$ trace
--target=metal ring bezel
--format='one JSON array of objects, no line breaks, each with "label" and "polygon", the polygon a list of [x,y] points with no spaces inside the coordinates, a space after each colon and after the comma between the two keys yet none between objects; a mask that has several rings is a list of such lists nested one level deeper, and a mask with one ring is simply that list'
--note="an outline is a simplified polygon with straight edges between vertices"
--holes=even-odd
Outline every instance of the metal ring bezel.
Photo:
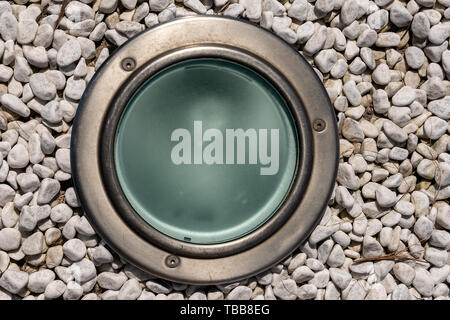
[{"label": "metal ring bezel", "polygon": [[[327,94],[320,80],[305,59],[288,44],[273,34],[250,23],[235,19],[213,16],[198,16],[176,19],[142,32],[117,49],[103,64],[93,77],[80,102],[72,131],[71,152],[72,173],[76,190],[88,218],[95,229],[118,254],[136,266],[156,276],[177,282],[203,285],[225,283],[244,279],[261,272],[282,260],[302,243],[321,219],[334,186],[338,161],[338,139],[335,115]],[[301,118],[297,124],[302,134],[298,139],[308,138],[300,155],[302,167],[295,179],[302,180],[301,186],[293,185],[290,192],[297,195],[282,206],[290,206],[290,214],[273,216],[284,217],[276,227],[266,229],[256,241],[241,242],[241,246],[222,244],[204,254],[194,245],[189,248],[183,243],[168,247],[163,243],[150,240],[133,226],[117,209],[117,202],[109,190],[111,181],[105,180],[104,156],[113,150],[104,150],[103,129],[111,119],[109,113],[119,91],[129,86],[136,86],[130,80],[146,68],[158,70],[156,60],[171,56],[186,59],[186,52],[201,52],[203,48],[220,48],[221,53],[230,50],[238,55],[250,57],[282,79],[276,84],[279,90],[291,90],[293,99],[286,100],[294,105],[294,110],[300,110]],[[122,69],[120,61],[130,57],[136,61],[136,68],[130,72]],[[319,132],[311,129],[314,119],[322,119],[326,125],[325,129]],[[179,260],[174,268],[166,263],[167,257],[175,254]],[[295,187],[301,192],[295,194]]]}]

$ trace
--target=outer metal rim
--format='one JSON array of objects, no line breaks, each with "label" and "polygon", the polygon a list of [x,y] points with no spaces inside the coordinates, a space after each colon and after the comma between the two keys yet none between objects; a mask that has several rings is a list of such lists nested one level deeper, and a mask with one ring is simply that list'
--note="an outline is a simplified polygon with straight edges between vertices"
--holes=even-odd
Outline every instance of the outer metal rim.
[{"label": "outer metal rim", "polygon": [[[182,283],[202,284],[223,283],[244,279],[263,271],[284,258],[303,242],[321,218],[334,185],[338,161],[337,129],[333,109],[323,85],[307,62],[285,42],[272,34],[252,24],[229,18],[206,16],[199,16],[173,20],[143,32],[118,49],[98,70],[84,94],[73,126],[71,155],[72,171],[76,190],[89,220],[97,231],[113,249],[133,264],[159,277]],[[168,258],[172,253],[148,241],[126,223],[117,212],[105,187],[101,169],[101,129],[116,93],[129,79],[130,73],[121,66],[123,59],[132,57],[138,70],[150,60],[183,47],[207,46],[212,44],[240,48],[267,62],[289,83],[304,107],[304,113],[310,129],[319,118],[325,125],[320,130],[311,130],[311,149],[302,150],[311,159],[310,178],[296,209],[282,226],[252,248],[223,257],[206,258],[200,259],[183,255]]]}]

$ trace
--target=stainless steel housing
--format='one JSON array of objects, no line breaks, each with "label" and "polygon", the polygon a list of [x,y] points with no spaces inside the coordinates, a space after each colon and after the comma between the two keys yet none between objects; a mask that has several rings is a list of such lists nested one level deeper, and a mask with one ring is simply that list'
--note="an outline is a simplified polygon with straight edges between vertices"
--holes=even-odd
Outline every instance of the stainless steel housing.
[{"label": "stainless steel housing", "polygon": [[[71,161],[75,188],[88,218],[95,229],[116,252],[136,266],[159,277],[182,283],[199,284],[214,284],[232,282],[260,273],[286,257],[304,241],[322,217],[333,188],[337,170],[338,156],[337,128],[333,109],[323,85],[305,59],[288,44],[273,34],[250,23],[228,18],[208,16],[198,16],[173,20],[137,35],[115,51],[95,74],[81,100],[72,132]],[[300,151],[295,179],[286,199],[276,214],[257,230],[239,239],[217,245],[196,245],[176,240],[162,234],[143,221],[132,209],[122,192],[115,173],[113,158],[113,145],[115,130],[122,111],[129,99],[144,81],[162,69],[177,62],[203,57],[209,57],[232,60],[249,66],[272,82],[288,102],[298,131]]]}]

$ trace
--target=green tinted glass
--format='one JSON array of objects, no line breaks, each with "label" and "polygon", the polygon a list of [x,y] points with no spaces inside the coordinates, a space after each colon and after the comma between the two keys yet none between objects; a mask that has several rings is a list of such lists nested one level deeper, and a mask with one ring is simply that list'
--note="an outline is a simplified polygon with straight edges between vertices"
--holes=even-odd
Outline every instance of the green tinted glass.
[{"label": "green tinted glass", "polygon": [[117,175],[123,191],[129,202],[138,214],[154,228],[173,238],[197,244],[210,244],[224,242],[241,237],[259,227],[275,213],[289,190],[295,173],[298,151],[296,131],[285,101],[275,88],[255,71],[237,63],[216,59],[197,59],[176,64],[160,72],[142,85],[127,105],[118,126],[115,143],[115,160]]}]

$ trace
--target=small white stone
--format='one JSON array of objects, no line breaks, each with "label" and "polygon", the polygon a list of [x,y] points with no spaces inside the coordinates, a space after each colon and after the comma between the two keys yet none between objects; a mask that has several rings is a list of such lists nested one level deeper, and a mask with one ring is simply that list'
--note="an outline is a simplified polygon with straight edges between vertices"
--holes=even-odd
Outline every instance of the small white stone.
[{"label": "small white stone", "polygon": [[273,292],[275,296],[282,300],[295,300],[297,296],[297,286],[295,281],[291,279],[285,279],[287,280],[282,280],[277,283],[273,288]]},{"label": "small white stone", "polygon": [[201,14],[205,14],[206,12],[206,7],[198,0],[184,0],[184,2],[183,2],[185,6],[191,9],[195,12]]},{"label": "small white stone", "polygon": [[372,78],[375,83],[381,85],[387,85],[391,80],[390,70],[388,66],[386,64],[382,63],[381,62],[376,68],[372,74]]},{"label": "small white stone", "polygon": [[46,101],[52,100],[56,95],[56,88],[54,84],[48,80],[46,76],[42,73],[38,73],[31,75],[29,84],[31,88],[34,95],[39,98]]},{"label": "small white stone", "polygon": [[69,281],[67,284],[66,289],[63,295],[64,300],[76,300],[80,299],[83,293],[83,288],[77,282],[73,281]]},{"label": "small white stone", "polygon": [[252,295],[252,290],[249,288],[245,286],[239,286],[235,288],[228,294],[226,299],[229,300],[250,300],[250,299]]},{"label": "small white stone", "polygon": [[450,207],[448,206],[444,206],[439,208],[438,209],[436,221],[439,225],[448,230],[450,230]]},{"label": "small white stone", "polygon": [[292,274],[292,278],[298,283],[302,283],[306,282],[310,280],[314,277],[314,273],[309,267],[305,266],[301,266],[294,270],[294,271]]},{"label": "small white stone", "polygon": [[395,47],[399,45],[400,41],[401,40],[399,35],[393,32],[383,32],[385,33],[380,33],[377,35],[376,46],[384,48],[393,47]]},{"label": "small white stone", "polygon": [[446,86],[442,80],[438,77],[431,77],[421,85],[420,89],[425,91],[428,99],[430,100],[434,100],[439,99],[445,96],[447,91]]},{"label": "small white stone", "polygon": [[424,259],[429,262],[433,265],[437,267],[442,267],[446,265],[449,257],[447,250],[440,250],[436,248],[430,247],[429,247],[425,249]]},{"label": "small white stone", "polygon": [[413,283],[414,288],[422,295],[426,297],[428,297],[432,295],[432,290],[434,286],[434,283],[429,272],[423,268],[419,268],[416,270],[416,274]]},{"label": "small white stone", "polygon": [[403,27],[408,26],[411,21],[412,21],[413,17],[406,8],[406,7],[399,3],[396,3],[391,7],[390,12],[390,21],[398,27]]},{"label": "small white stone", "polygon": [[444,120],[449,120],[450,118],[450,99],[449,97],[445,97],[445,98],[437,100],[432,101],[428,103],[427,109],[435,115],[440,118]]},{"label": "small white stone", "polygon": [[305,284],[298,289],[298,296],[300,300],[308,300],[313,299],[316,297],[317,293],[318,292],[317,287],[312,284]]},{"label": "small white stone", "polygon": [[384,251],[382,247],[378,241],[372,237],[368,236],[365,236],[363,242],[363,253],[364,257],[374,257],[382,255]]},{"label": "small white stone", "polygon": [[55,156],[56,161],[59,167],[62,170],[67,173],[71,173],[70,154],[70,149],[62,148],[61,148],[56,151]]},{"label": "small white stone", "polygon": [[392,98],[392,103],[397,106],[407,106],[411,104],[414,100],[416,97],[416,93],[414,89],[410,87],[406,86],[403,86]]},{"label": "small white stone", "polygon": [[29,161],[29,155],[27,147],[22,144],[16,144],[10,151],[8,154],[7,161],[10,168],[24,168],[28,165]]},{"label": "small white stone", "polygon": [[85,256],[86,252],[86,247],[84,243],[80,240],[75,238],[76,239],[71,239],[64,243],[63,247],[63,251],[64,255],[72,261],[78,261],[82,259]]},{"label": "small white stone", "polygon": [[316,30],[306,43],[303,49],[303,52],[308,55],[311,56],[313,55],[323,48],[324,45],[327,38],[327,28],[324,26],[320,26],[317,31]]},{"label": "small white stone", "polygon": [[20,44],[28,44],[33,42],[35,38],[38,28],[38,23],[33,19],[20,19],[18,24],[17,41]]},{"label": "small white stone", "polygon": [[1,14],[0,25],[0,34],[3,39],[3,40],[7,41],[8,40],[16,40],[18,33],[18,24],[17,20],[14,15],[10,12],[5,12]]},{"label": "small white stone", "polygon": [[69,268],[70,272],[71,271],[75,281],[79,283],[84,283],[96,277],[96,270],[94,264],[89,260],[85,258],[80,261],[73,263]]},{"label": "small white stone", "polygon": [[29,255],[35,255],[43,253],[46,249],[45,238],[42,232],[38,231],[24,239],[23,243],[21,248],[24,254]]},{"label": "small white stone", "polygon": [[100,3],[99,10],[104,13],[111,13],[115,11],[117,7],[118,3],[118,0],[101,0]]},{"label": "small white stone", "polygon": [[19,248],[21,243],[21,235],[19,231],[15,229],[11,228],[4,228],[0,230],[0,249],[6,251],[11,251],[15,250]]},{"label": "small white stone", "polygon": [[14,112],[23,117],[28,117],[30,114],[30,110],[20,99],[15,96],[11,94],[6,93],[1,96],[0,101],[3,106],[9,110]]},{"label": "small white stone", "polygon": [[120,290],[118,295],[117,300],[135,300],[141,295],[142,289],[139,283],[136,279],[128,279],[123,285]]},{"label": "small white stone", "polygon": [[425,55],[423,51],[419,48],[414,46],[411,46],[406,49],[405,54],[405,58],[408,65],[410,67],[414,69],[418,69],[424,64],[425,60]]},{"label": "small white stone", "polygon": [[2,275],[0,279],[0,287],[10,292],[11,293],[16,294],[20,292],[21,290],[25,288],[28,282],[28,275],[26,272],[13,270],[6,270]]},{"label": "small white stone", "polygon": [[34,293],[43,293],[46,289],[46,288],[55,278],[55,273],[52,271],[47,269],[43,269],[36,272],[34,272],[29,275],[28,288],[28,289]]},{"label": "small white stone", "polygon": [[64,282],[60,280],[54,280],[47,285],[44,292],[45,298],[51,300],[56,299],[63,295],[66,289],[66,286]]},{"label": "small white stone", "polygon": [[329,270],[331,279],[336,286],[342,290],[344,290],[349,284],[352,278],[350,273],[345,270],[341,269],[334,268],[330,268]]},{"label": "small white stone", "polygon": [[432,43],[437,45],[442,44],[446,39],[447,41],[450,35],[450,25],[447,23],[439,23],[433,26],[432,26],[429,32],[428,36],[428,40]]},{"label": "small white stone", "polygon": [[395,277],[404,284],[408,286],[411,285],[414,279],[415,275],[415,271],[412,267],[405,263],[401,262],[394,264],[393,270]]},{"label": "small white stone", "polygon": [[425,240],[429,239],[432,233],[434,224],[427,217],[423,216],[422,216],[417,219],[417,220],[414,226],[414,232],[420,240]]},{"label": "small white stone", "polygon": [[68,221],[71,217],[73,213],[73,211],[68,205],[64,203],[60,203],[52,208],[50,216],[51,220],[57,223],[64,223]]},{"label": "small white stone", "polygon": [[60,67],[66,67],[76,62],[80,59],[81,55],[81,47],[79,42],[75,39],[71,39],[63,44],[63,45],[58,51],[57,58],[57,62]]},{"label": "small white stone", "polygon": [[98,283],[101,288],[106,289],[115,290],[119,290],[128,278],[122,273],[103,272],[98,275],[97,280]]}]

